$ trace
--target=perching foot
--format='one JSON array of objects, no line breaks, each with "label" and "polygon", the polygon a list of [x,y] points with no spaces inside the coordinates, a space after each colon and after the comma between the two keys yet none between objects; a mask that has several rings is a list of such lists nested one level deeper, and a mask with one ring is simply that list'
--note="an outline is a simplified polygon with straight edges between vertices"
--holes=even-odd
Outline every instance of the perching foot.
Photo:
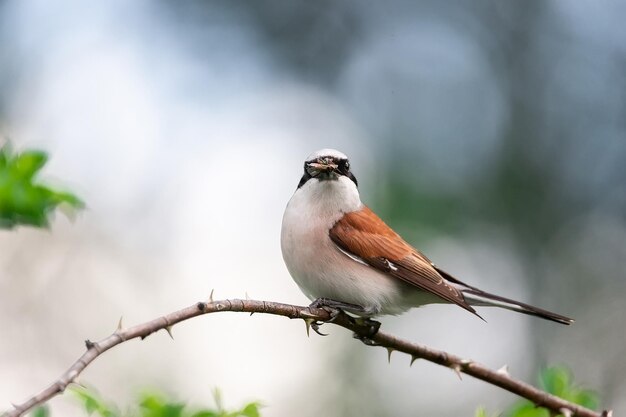
[{"label": "perching foot", "polygon": [[353,337],[360,340],[365,344],[371,346],[376,346],[377,344],[372,338],[377,334],[381,324],[380,322],[367,318],[358,317],[354,319],[356,324],[362,327],[366,327],[365,332],[354,333]]},{"label": "perching foot", "polygon": [[332,309],[344,311],[356,314],[366,314],[367,310],[363,307],[359,305],[348,303],[327,298],[318,298],[312,302],[309,306],[311,308],[324,308],[326,307]]},{"label": "perching foot", "polygon": [[[332,323],[342,314],[346,312],[352,313],[358,315],[369,315],[373,312],[362,306],[350,303],[335,300],[327,298],[318,298],[309,305],[309,308],[320,308],[325,310],[329,313],[330,318],[327,322]],[[375,343],[371,339],[379,330],[381,323],[366,317],[354,317],[346,315],[349,320],[360,327],[368,327],[366,331],[355,333],[354,337],[359,339],[367,344],[371,344]],[[327,335],[319,332],[319,326],[325,322],[316,321],[310,324],[312,329],[317,333],[324,336]]]}]

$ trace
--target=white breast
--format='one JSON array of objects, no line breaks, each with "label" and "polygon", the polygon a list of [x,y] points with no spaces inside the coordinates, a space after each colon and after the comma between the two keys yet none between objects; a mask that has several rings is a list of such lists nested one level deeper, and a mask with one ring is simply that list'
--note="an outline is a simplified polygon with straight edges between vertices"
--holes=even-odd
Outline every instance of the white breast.
[{"label": "white breast", "polygon": [[362,205],[357,188],[350,179],[342,176],[335,180],[320,181],[316,179],[311,179],[295,192],[288,204],[283,219],[281,237],[281,246],[284,260],[291,275],[305,295],[312,300],[322,297],[359,305],[367,309],[369,315],[384,314],[398,314],[408,309],[403,292],[406,286],[395,279],[351,258],[337,248],[329,236],[329,230],[344,214],[361,209]]}]

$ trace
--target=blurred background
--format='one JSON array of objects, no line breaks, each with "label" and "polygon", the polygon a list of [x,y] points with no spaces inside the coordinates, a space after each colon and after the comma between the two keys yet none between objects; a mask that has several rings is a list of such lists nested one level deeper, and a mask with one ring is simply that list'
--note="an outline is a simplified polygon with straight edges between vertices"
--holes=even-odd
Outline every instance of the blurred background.
[{"label": "blurred background", "polygon": [[[308,304],[289,276],[281,258],[279,239],[282,211],[300,179],[303,159],[314,150],[330,146],[349,154],[363,200],[435,262],[470,284],[576,318],[572,328],[500,310],[481,309],[487,324],[457,307],[431,306],[381,320],[384,328],[398,335],[498,367],[508,363],[512,375],[532,382],[542,364],[568,364],[579,382],[599,391],[605,407],[626,409],[625,261],[626,245],[626,2],[617,0],[565,2],[527,1],[393,1],[389,2],[283,1],[83,1],[1,0],[0,5],[0,136],[19,149],[40,148],[52,155],[42,178],[77,192],[89,207],[73,221],[57,215],[49,231],[29,228],[0,232],[0,410],[46,386],[83,352],[83,339],[97,340],[113,332],[121,315],[129,326],[208,298],[212,288],[217,298],[249,298]],[[515,400],[515,396],[466,376],[462,381],[450,370],[395,354],[388,365],[386,352],[356,343],[346,331],[325,326],[331,337],[306,336],[304,323],[267,316],[229,315],[205,316],[174,327],[174,342],[164,332],[122,345],[95,362],[79,379],[122,404],[129,404],[142,389],[160,389],[192,404],[210,401],[212,387],[220,387],[229,406],[260,399],[266,416],[471,416],[479,404],[497,412]],[[53,415],[84,415],[73,401],[61,396],[51,402]]]}]

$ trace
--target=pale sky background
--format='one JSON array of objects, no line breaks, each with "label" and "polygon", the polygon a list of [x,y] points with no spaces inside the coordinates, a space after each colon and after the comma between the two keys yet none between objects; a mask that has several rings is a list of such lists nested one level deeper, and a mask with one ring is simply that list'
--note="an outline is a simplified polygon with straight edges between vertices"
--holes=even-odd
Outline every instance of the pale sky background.
[{"label": "pale sky background", "polygon": [[[121,315],[126,325],[136,324],[207,298],[213,288],[216,298],[249,298],[308,304],[287,273],[280,254],[279,237],[282,212],[299,179],[304,158],[313,150],[331,146],[349,155],[365,202],[384,208],[389,165],[395,165],[411,182],[436,184],[436,189],[457,192],[495,166],[512,113],[502,67],[492,51],[502,48],[483,21],[485,4],[471,6],[397,2],[388,7],[371,3],[356,9],[344,3],[311,28],[320,42],[304,38],[311,53],[338,55],[331,66],[318,68],[285,29],[261,33],[256,18],[274,13],[277,20],[316,14],[307,5],[300,16],[288,5],[269,1],[266,8],[220,2],[183,8],[164,2],[106,2],[7,0],[0,2],[0,135],[20,149],[41,148],[52,155],[42,177],[77,192],[89,206],[73,222],[58,214],[49,231],[24,228],[0,233],[0,410],[46,386],[82,354],[84,339],[98,340],[112,333]],[[626,408],[623,259],[626,254],[625,213],[616,210],[626,199],[618,169],[625,163],[624,59],[626,55],[625,2],[549,3],[522,32],[538,32],[526,53],[558,56],[530,74],[551,86],[540,93],[545,110],[544,132],[569,127],[564,143],[533,141],[533,150],[545,156],[560,145],[564,188],[586,196],[603,189],[593,205],[549,241],[538,269],[554,279],[534,296],[516,239],[496,224],[475,224],[456,235],[440,233],[420,241],[420,230],[404,229],[404,236],[421,247],[433,260],[472,284],[575,317],[578,322],[570,328],[507,312],[484,310],[485,323],[455,307],[433,306],[382,319],[384,328],[403,337],[480,361],[496,369],[507,363],[513,375],[533,382],[539,365],[565,362],[585,385],[597,389],[615,410]],[[174,342],[164,332],[119,346],[98,359],[79,379],[124,407],[144,388],[158,388],[191,403],[208,404],[212,387],[220,387],[228,407],[256,399],[264,404],[263,416],[339,416],[344,402],[355,415],[470,415],[480,404],[498,412],[516,397],[466,376],[461,382],[453,371],[419,361],[409,368],[409,358],[396,353],[388,365],[385,350],[363,347],[345,331],[327,326],[331,337],[306,336],[304,323],[263,315],[224,314],[198,318],[174,327]],[[572,256],[596,278],[605,267],[613,277],[586,298],[575,292],[576,281],[567,281],[573,262],[555,264],[552,258]],[[64,395],[51,401],[52,416],[84,416],[76,402]],[[503,26],[519,24],[514,6],[493,6]],[[357,45],[347,52],[334,45],[337,32]],[[604,106],[600,117],[585,110],[593,105]],[[361,24],[352,29],[346,14]]]}]

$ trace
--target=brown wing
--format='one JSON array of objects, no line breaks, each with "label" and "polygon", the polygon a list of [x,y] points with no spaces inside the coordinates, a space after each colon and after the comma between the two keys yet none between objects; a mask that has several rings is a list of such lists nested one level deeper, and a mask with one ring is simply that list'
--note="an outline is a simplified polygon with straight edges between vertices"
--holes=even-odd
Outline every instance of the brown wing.
[{"label": "brown wing", "polygon": [[407,243],[365,205],[361,210],[345,214],[329,231],[330,238],[341,250],[377,269],[423,290],[436,295],[447,301],[458,305],[475,314],[475,310],[467,303],[461,292],[451,285],[443,278],[426,257]]}]

